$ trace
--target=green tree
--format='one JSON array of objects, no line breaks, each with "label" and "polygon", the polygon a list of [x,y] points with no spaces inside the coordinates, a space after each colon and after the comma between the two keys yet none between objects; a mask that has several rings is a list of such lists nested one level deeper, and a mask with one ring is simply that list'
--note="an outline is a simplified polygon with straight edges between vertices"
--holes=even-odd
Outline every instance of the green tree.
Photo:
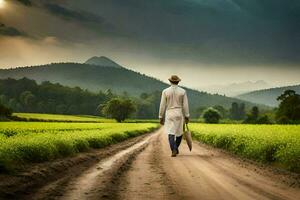
[{"label": "green tree", "polygon": [[66,114],[67,110],[68,109],[66,105],[62,104],[61,104],[57,106],[56,107],[56,113],[61,114]]},{"label": "green tree", "polygon": [[251,111],[251,114],[255,120],[257,120],[259,116],[259,108],[256,106],[254,106]]},{"label": "green tree", "polygon": [[265,115],[263,116],[258,118],[257,123],[258,124],[272,124],[272,123],[267,115]]},{"label": "green tree", "polygon": [[245,105],[246,104],[242,103],[239,105],[238,103],[234,102],[233,101],[232,106],[230,110],[230,115],[231,119],[238,120],[244,119],[246,115],[245,106]]},{"label": "green tree", "polygon": [[45,112],[47,108],[44,102],[42,101],[40,102],[38,102],[37,105],[37,112],[42,113],[47,113]]},{"label": "green tree", "polygon": [[[18,101],[14,98],[10,98],[8,102],[8,107],[14,110],[17,110],[16,107],[17,109]],[[19,109],[18,111],[20,111]]]},{"label": "green tree", "polygon": [[254,106],[253,108],[252,106],[251,113],[247,115],[247,117],[243,122],[243,123],[248,124],[271,124],[271,122],[268,116],[266,115],[262,116],[258,116],[260,115],[259,108],[256,106]]},{"label": "green tree", "polygon": [[215,109],[211,107],[209,108],[208,109],[204,111],[203,116],[204,119],[206,123],[219,123],[220,118],[221,120],[221,115],[218,110]]},{"label": "green tree", "polygon": [[141,99],[146,100],[148,98],[149,98],[150,95],[147,93],[142,93],[140,96]]},{"label": "green tree", "polygon": [[24,106],[24,110],[27,111],[34,111],[35,107],[36,107],[35,104],[36,100],[35,95],[33,95],[31,91],[26,91],[22,92],[20,96],[20,100],[23,106]]},{"label": "green tree", "polygon": [[245,118],[246,116],[246,112],[245,103],[241,103],[239,106],[238,119],[240,119],[240,120]]},{"label": "green tree", "polygon": [[0,95],[0,103],[4,105],[6,105],[8,103],[8,99],[6,95]]},{"label": "green tree", "polygon": [[0,105],[0,117],[11,117],[12,113],[12,110],[8,108],[1,104]]},{"label": "green tree", "polygon": [[222,117],[222,118],[226,118],[228,114],[228,112],[224,107],[220,105],[213,106],[213,108],[217,110],[218,110]]},{"label": "green tree", "polygon": [[133,103],[130,99],[118,98],[113,98],[109,101],[108,101],[102,109],[102,112],[105,116],[110,117],[115,119],[119,122],[121,122],[123,121],[136,111],[136,109]]},{"label": "green tree", "polygon": [[139,97],[138,99],[135,99],[135,103],[137,108],[136,113],[136,118],[148,119],[153,118],[157,118],[160,104],[161,92],[157,91],[156,91],[152,93],[142,93]]},{"label": "green tree", "polygon": [[70,114],[77,114],[77,109],[78,111],[77,106],[73,105],[70,105],[68,108],[67,113]]},{"label": "green tree", "polygon": [[233,102],[231,107],[230,112],[231,119],[238,120],[239,118],[239,113],[238,115],[239,111],[238,103],[234,102]]},{"label": "green tree", "polygon": [[206,109],[208,108],[206,107],[203,106],[199,107],[196,109],[197,117],[201,117]]},{"label": "green tree", "polygon": [[136,115],[138,118],[146,119],[153,118],[155,117],[153,112],[154,108],[153,110],[153,104],[150,103],[152,102],[143,101],[142,102],[138,102],[137,104],[137,108]]},{"label": "green tree", "polygon": [[282,123],[296,123],[300,121],[300,95],[298,94],[296,94],[296,92],[292,90],[286,90],[283,94],[278,97],[277,100],[280,101],[280,104],[278,109],[276,113],[276,118],[277,122]]},{"label": "green tree", "polygon": [[243,123],[250,124],[256,124],[258,120],[259,114],[259,110],[257,106],[254,106],[253,108],[252,106],[251,113],[247,115],[247,117],[243,122]]},{"label": "green tree", "polygon": [[106,94],[109,99],[110,97],[110,99],[114,97],[114,95],[111,89],[107,89],[105,92],[105,94]]}]

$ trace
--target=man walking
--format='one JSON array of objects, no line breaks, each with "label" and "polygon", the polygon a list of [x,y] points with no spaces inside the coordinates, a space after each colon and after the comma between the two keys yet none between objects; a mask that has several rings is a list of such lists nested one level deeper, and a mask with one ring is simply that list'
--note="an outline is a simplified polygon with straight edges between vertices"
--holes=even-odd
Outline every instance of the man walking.
[{"label": "man walking", "polygon": [[174,75],[169,79],[171,86],[163,91],[162,93],[159,112],[160,124],[165,126],[165,131],[168,135],[169,142],[172,153],[171,157],[177,157],[175,156],[180,153],[178,149],[182,140],[183,130],[184,123],[189,123],[189,111],[188,100],[187,95],[185,90],[178,86],[178,83],[182,80],[178,76]]}]

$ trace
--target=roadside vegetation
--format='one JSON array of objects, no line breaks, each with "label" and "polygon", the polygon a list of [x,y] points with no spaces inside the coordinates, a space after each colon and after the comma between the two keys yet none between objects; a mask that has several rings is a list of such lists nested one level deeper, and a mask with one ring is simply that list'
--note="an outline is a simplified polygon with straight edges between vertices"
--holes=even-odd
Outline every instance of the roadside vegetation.
[{"label": "roadside vegetation", "polygon": [[76,154],[77,153],[87,151],[92,148],[101,148],[124,140],[139,135],[150,132],[156,128],[157,128],[157,124],[151,123],[62,123],[32,122],[0,122],[0,172],[7,172],[12,171],[27,163],[34,163],[48,161]]},{"label": "roadside vegetation", "polygon": [[193,132],[193,137],[195,139],[218,148],[223,148],[243,157],[266,163],[271,163],[298,173],[300,172],[300,126],[294,125],[262,125],[224,124],[201,124],[191,123],[190,128]]},{"label": "roadside vegetation", "polygon": [[46,122],[90,122],[95,123],[93,122],[104,123],[110,123],[117,122],[113,119],[109,119],[101,117],[85,115],[86,116],[76,115],[68,115],[54,114],[34,113],[13,113],[12,118],[13,120],[18,121],[27,121]]}]

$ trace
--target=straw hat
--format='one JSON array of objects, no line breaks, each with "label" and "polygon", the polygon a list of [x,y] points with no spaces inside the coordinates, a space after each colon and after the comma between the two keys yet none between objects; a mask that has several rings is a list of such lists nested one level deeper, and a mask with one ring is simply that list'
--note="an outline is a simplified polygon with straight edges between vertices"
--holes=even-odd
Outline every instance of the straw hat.
[{"label": "straw hat", "polygon": [[168,80],[171,82],[179,82],[182,80],[176,75],[172,75]]}]

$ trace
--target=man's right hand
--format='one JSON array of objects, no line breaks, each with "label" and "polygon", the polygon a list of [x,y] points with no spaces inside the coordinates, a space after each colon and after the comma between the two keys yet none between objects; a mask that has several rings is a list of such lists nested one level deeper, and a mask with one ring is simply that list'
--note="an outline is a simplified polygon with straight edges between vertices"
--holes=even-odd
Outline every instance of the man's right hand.
[{"label": "man's right hand", "polygon": [[164,125],[164,118],[160,118],[160,124],[163,125]]}]

